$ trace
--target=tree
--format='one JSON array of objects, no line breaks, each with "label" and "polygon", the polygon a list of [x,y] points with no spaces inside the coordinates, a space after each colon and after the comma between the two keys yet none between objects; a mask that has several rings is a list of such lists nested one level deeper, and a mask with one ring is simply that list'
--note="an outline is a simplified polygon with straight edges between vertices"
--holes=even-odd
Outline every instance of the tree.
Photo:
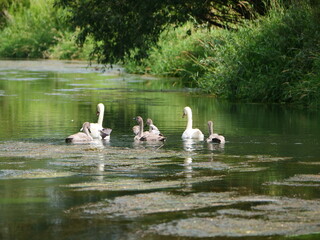
[{"label": "tree", "polygon": [[78,36],[78,42],[82,45],[88,36],[92,36],[96,43],[95,51],[91,54],[98,56],[99,62],[111,64],[124,59],[125,56],[129,56],[134,57],[138,60],[145,57],[149,48],[156,43],[161,33],[169,26],[178,26],[183,24],[188,21],[192,20],[202,25],[229,28],[243,19],[249,19],[255,16],[256,13],[264,13],[266,8],[263,0],[252,1],[236,0],[56,0],[57,5],[65,8],[69,10],[68,20],[74,28],[78,28],[81,32]]}]

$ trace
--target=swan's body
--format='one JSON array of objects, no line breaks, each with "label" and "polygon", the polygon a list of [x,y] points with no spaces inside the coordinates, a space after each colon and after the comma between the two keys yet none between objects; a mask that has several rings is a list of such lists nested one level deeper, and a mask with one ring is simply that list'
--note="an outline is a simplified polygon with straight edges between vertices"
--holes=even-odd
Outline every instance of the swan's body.
[{"label": "swan's body", "polygon": [[[107,134],[103,133],[101,133],[101,131],[104,132],[104,129],[102,125],[103,124],[104,112],[105,109],[104,104],[100,103],[97,106],[98,123],[90,123],[90,129],[89,127],[91,137],[95,139],[108,139],[110,138],[110,134],[113,129],[109,129],[108,132]],[[103,135],[104,137],[104,138],[102,137]]]},{"label": "swan's body", "polygon": [[89,142],[93,140],[93,139],[90,135],[89,130],[90,124],[89,122],[85,122],[83,125],[82,130],[83,128],[83,132],[79,132],[75,134],[69,136],[64,140],[68,143],[74,143]]},{"label": "swan's body", "polygon": [[136,137],[139,133],[140,131],[140,129],[139,125],[135,125],[132,129],[132,130]]},{"label": "swan's body", "polygon": [[200,129],[194,128],[192,128],[192,111],[190,107],[185,107],[183,113],[183,117],[186,116],[187,116],[187,126],[185,130],[182,135],[182,139],[191,139],[204,140],[204,136]]},{"label": "swan's body", "polygon": [[112,129],[108,128],[102,128],[104,129],[100,130],[100,135],[102,139],[109,139],[110,137],[110,135],[112,131]]},{"label": "swan's body", "polygon": [[[139,133],[140,131],[140,126],[139,125],[135,125],[132,129],[134,134],[135,134],[136,137]],[[147,134],[150,132],[146,131],[142,134]]]},{"label": "swan's body", "polygon": [[152,119],[148,118],[147,121],[148,122],[146,122],[149,127],[149,132],[155,134],[159,135],[160,134],[161,134],[159,130],[153,123]]},{"label": "swan's body", "polygon": [[[139,116],[135,118],[137,119],[136,120],[139,125],[139,130],[138,134],[134,137],[134,140],[141,141],[165,141],[166,139],[167,138],[161,135],[148,132],[143,132],[143,119]],[[134,127],[134,128],[138,129],[135,127]]]},{"label": "swan's body", "polygon": [[214,133],[213,132],[213,123],[212,121],[208,121],[209,137],[207,138],[207,142],[210,143],[214,143],[223,144],[225,143],[225,139],[224,136]]}]

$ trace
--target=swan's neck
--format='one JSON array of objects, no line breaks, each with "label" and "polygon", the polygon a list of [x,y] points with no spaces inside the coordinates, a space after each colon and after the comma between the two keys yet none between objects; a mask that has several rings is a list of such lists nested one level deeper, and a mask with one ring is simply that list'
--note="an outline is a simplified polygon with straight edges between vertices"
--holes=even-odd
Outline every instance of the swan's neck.
[{"label": "swan's neck", "polygon": [[103,122],[104,114],[104,109],[102,109],[99,111],[98,124],[102,126]]},{"label": "swan's neck", "polygon": [[213,134],[213,128],[212,124],[208,124],[209,131],[209,135]]},{"label": "swan's neck", "polygon": [[192,112],[188,111],[187,114],[187,128],[185,129],[192,129],[192,120],[193,122],[192,117]]},{"label": "swan's neck", "polygon": [[139,125],[140,129],[139,134],[140,139],[143,135],[143,130],[144,132],[143,125],[143,121],[141,118],[141,122],[140,120]]}]

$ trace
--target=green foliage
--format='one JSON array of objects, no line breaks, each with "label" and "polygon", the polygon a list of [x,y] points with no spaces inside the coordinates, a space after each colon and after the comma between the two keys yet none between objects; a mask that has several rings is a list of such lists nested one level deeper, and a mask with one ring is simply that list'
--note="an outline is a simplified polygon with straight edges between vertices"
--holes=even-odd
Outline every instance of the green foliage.
[{"label": "green foliage", "polygon": [[263,12],[265,6],[263,0],[258,0],[252,5],[252,1],[232,0],[221,1],[219,0],[186,0],[182,1],[162,0],[135,0],[137,1],[127,0],[118,1],[110,0],[89,0],[85,1],[81,0],[56,0],[57,4],[66,8],[69,12],[69,21],[75,28],[79,28],[80,32],[78,38],[79,43],[83,44],[88,36],[92,37],[97,44],[95,45],[94,54],[98,56],[98,60],[103,63],[114,63],[129,55],[137,60],[141,60],[147,56],[147,51],[158,42],[160,34],[168,27],[172,25],[180,26],[192,19],[197,21],[200,24],[204,24],[208,26],[231,27],[233,26],[244,18],[252,18],[255,12],[254,9],[258,9]]},{"label": "green foliage", "polygon": [[[139,66],[140,70],[145,69],[152,73],[165,74],[182,77],[190,81],[207,92],[222,98],[253,102],[260,102],[295,103],[310,106],[320,106],[320,32],[319,26],[320,20],[317,9],[304,4],[297,7],[293,6],[288,9],[282,8],[279,4],[266,16],[254,22],[248,22],[245,26],[239,27],[237,31],[230,31],[223,29],[215,29],[210,32],[198,31],[188,37],[184,34],[187,29],[172,30],[168,35],[163,35],[159,43],[160,49],[153,48],[149,53],[150,57]],[[131,61],[129,70],[134,71],[135,65]]]},{"label": "green foliage", "polygon": [[89,55],[92,53],[94,46],[92,39],[88,39],[83,45],[84,46],[80,47],[76,43],[76,33],[68,31],[64,31],[57,39],[57,43],[51,46],[48,50],[49,54],[49,58],[64,60],[80,59],[84,59],[88,60],[90,59],[94,59],[94,56]]},{"label": "green foliage", "polygon": [[203,66],[201,61],[209,62],[208,70],[204,76],[196,80],[202,88],[219,96],[234,99],[246,100],[252,102],[294,102],[308,105],[312,103],[319,104],[319,98],[320,88],[319,81],[316,80],[320,75],[318,64],[319,60],[320,42],[319,22],[315,21],[310,7],[303,5],[298,8],[294,7],[287,10],[281,9],[273,10],[268,16],[258,21],[241,28],[237,32],[225,34],[226,39],[223,40],[223,44],[215,45],[216,36],[212,35],[211,48],[207,49],[210,58],[198,59],[198,63]]},{"label": "green foliage", "polygon": [[29,6],[30,2],[30,0],[0,0],[0,29],[4,28],[7,24],[7,23],[10,19],[11,16],[10,15],[8,11],[8,9],[11,9],[12,13],[13,12],[21,7]]},{"label": "green foliage", "polygon": [[186,84],[193,75],[197,75],[204,70],[196,63],[190,60],[190,59],[202,56],[203,58],[202,40],[208,35],[208,31],[203,29],[195,29],[192,24],[188,23],[182,27],[175,29],[173,28],[163,33],[160,37],[158,44],[159,47],[153,47],[149,52],[149,57],[140,61],[135,61],[134,59],[126,58],[125,63],[125,67],[128,72],[137,72],[142,73],[147,72],[156,75],[162,75],[173,76],[183,78]]},{"label": "green foliage", "polygon": [[5,57],[13,57],[22,58],[29,57],[33,58],[42,57],[46,57],[48,48],[57,42],[57,37],[61,34],[61,30],[67,26],[59,20],[63,13],[62,10],[52,8],[53,1],[39,0],[30,0],[30,5],[28,8],[24,7],[17,8],[16,6],[12,6],[9,10],[10,16],[11,16],[7,26],[0,33],[0,56]]}]

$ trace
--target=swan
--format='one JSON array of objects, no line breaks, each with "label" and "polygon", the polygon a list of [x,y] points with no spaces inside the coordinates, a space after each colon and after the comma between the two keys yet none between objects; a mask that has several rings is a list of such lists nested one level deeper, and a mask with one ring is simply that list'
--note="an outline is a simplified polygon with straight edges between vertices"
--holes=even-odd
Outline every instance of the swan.
[{"label": "swan", "polygon": [[112,130],[113,129],[109,129],[108,132],[110,133],[106,134],[101,134],[101,131],[105,131],[102,129],[104,129],[102,125],[104,116],[104,111],[105,109],[104,104],[100,103],[97,105],[97,109],[98,121],[97,123],[90,123],[90,129],[89,127],[90,133],[90,135],[95,139],[100,139],[104,138],[101,136],[105,136],[104,139],[108,139],[110,138],[110,134]]},{"label": "swan", "polygon": [[79,132],[75,134],[69,136],[64,140],[68,143],[86,142],[89,142],[93,140],[93,139],[90,135],[90,129],[89,131],[90,124],[89,122],[85,122],[83,125],[82,130],[83,128],[83,132]]},{"label": "swan", "polygon": [[148,132],[143,132],[143,121],[142,117],[138,116],[135,119],[139,125],[139,132],[134,138],[134,140],[145,141],[165,141],[166,139],[167,138],[161,135]]},{"label": "swan", "polygon": [[148,118],[146,122],[149,127],[149,132],[152,133],[157,134],[159,135],[160,133],[159,129],[154,125],[152,119]]},{"label": "swan", "polygon": [[225,139],[224,136],[214,133],[213,132],[213,123],[212,121],[208,121],[209,137],[207,138],[207,142],[210,143],[214,143],[223,144],[225,143]]},{"label": "swan", "polygon": [[188,107],[185,107],[183,111],[183,116],[181,117],[187,116],[187,126],[185,130],[182,135],[182,139],[191,139],[204,140],[204,136],[200,129],[196,129],[198,128],[193,129],[192,126],[192,112],[191,108],[187,106]]}]

